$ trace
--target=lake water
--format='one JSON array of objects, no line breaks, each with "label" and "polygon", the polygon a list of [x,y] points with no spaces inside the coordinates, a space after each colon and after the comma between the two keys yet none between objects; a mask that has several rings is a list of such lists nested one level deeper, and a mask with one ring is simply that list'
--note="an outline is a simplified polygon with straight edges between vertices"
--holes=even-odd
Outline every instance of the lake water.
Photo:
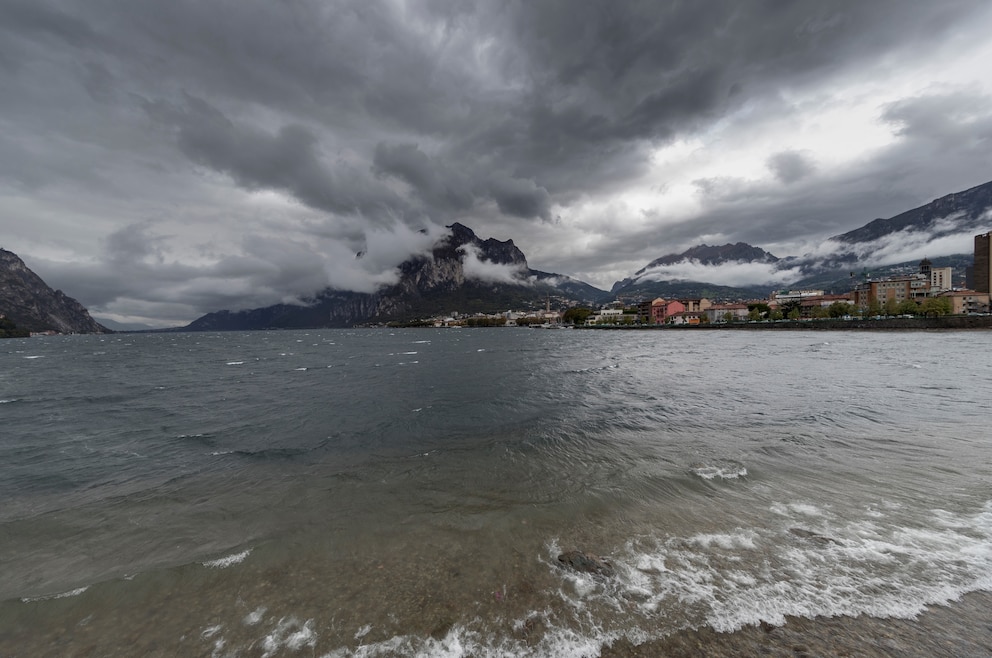
[{"label": "lake water", "polygon": [[[702,631],[716,635],[709,654],[746,637],[761,622],[789,630],[806,620],[852,619],[862,626],[893,618],[917,629],[934,606],[969,615],[968,597],[992,590],[992,335],[986,332],[555,331],[509,329],[359,330],[50,337],[0,341],[0,655],[411,656],[595,656],[613,646],[645,645]],[[566,549],[607,557],[617,573],[606,578],[568,571],[556,559]],[[985,615],[946,640],[978,641]],[[910,646],[905,655],[936,655],[931,648]]]}]

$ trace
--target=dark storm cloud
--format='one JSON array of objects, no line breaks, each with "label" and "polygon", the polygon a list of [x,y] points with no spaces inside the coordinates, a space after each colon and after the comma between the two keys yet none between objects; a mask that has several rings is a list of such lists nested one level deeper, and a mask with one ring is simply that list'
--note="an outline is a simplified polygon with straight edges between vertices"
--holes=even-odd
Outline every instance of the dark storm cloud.
[{"label": "dark storm cloud", "polygon": [[[410,242],[408,228],[462,221],[486,237],[495,225],[520,242],[553,226],[568,230],[584,202],[611,206],[646,175],[659,146],[705,134],[728,117],[755,111],[752,125],[738,118],[742,131],[769,118],[759,110],[783,111],[779,99],[817,89],[830,97],[849,73],[938,51],[946,36],[969,26],[986,8],[984,0],[837,0],[822,3],[757,0],[642,2],[551,0],[382,2],[361,0],[243,0],[235,4],[143,0],[0,0],[0,192],[46,191],[33,197],[51,215],[78,210],[80,244],[99,227],[107,261],[133,255],[128,284],[100,274],[89,287],[105,299],[141,296],[140,290],[189,277],[210,283],[182,288],[201,300],[254,300],[247,288],[267,289],[270,298],[309,293],[328,276],[310,277],[292,264],[345,263],[365,231],[389,227],[390,245]],[[589,268],[624,257],[649,259],[712,234],[759,244],[849,229],[867,218],[906,209],[920,197],[966,187],[988,166],[989,99],[961,90],[900,100],[880,110],[899,140],[841,173],[786,141],[759,156],[775,180],[749,180],[744,172],[718,178],[700,173],[700,216],[673,225],[664,208],[609,211],[610,235],[596,236],[603,250],[571,261]],[[238,241],[239,256],[220,256],[213,268],[185,267],[156,222],[195,225],[184,217],[208,206],[207,218],[223,215],[224,204],[246,203],[238,190],[274,190],[293,197],[313,214],[295,222],[274,212],[265,222],[284,222],[297,232],[262,246]],[[383,272],[350,274],[340,268],[331,278],[364,287]],[[51,233],[43,223],[25,223],[29,243],[45,243]],[[100,194],[118,224],[107,229]],[[176,202],[175,185],[196,198]],[[225,288],[218,282],[227,274],[241,283]],[[299,252],[297,241],[319,245]],[[162,292],[162,304],[178,301]],[[401,258],[400,248],[383,251]]]},{"label": "dark storm cloud", "polygon": [[377,175],[394,177],[407,183],[424,204],[433,209],[441,215],[446,216],[450,213],[470,210],[474,203],[474,195],[471,189],[471,184],[463,172],[450,169],[421,151],[418,145],[408,143],[392,144],[380,143],[375,148],[373,160],[373,170]]},{"label": "dark storm cloud", "polygon": [[310,130],[300,124],[289,124],[272,133],[236,123],[202,99],[186,94],[183,107],[160,102],[147,102],[143,105],[151,118],[177,128],[177,142],[181,151],[194,162],[228,174],[241,186],[247,189],[271,189],[289,192],[301,201],[315,208],[342,215],[360,214],[374,221],[389,212],[401,213],[405,204],[387,189],[377,185],[367,173],[342,163],[333,169],[326,165],[319,152],[318,139]]}]

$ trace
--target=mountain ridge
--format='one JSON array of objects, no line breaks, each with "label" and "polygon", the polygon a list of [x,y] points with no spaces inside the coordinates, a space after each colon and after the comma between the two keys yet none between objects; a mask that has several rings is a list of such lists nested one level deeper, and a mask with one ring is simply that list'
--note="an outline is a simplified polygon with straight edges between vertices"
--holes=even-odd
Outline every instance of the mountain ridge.
[{"label": "mountain ridge", "polygon": [[[189,330],[240,330],[274,328],[346,327],[355,325],[425,317],[453,311],[472,312],[517,308],[526,305],[537,308],[551,295],[592,303],[608,297],[609,293],[566,276],[529,269],[525,255],[511,240],[481,239],[468,227],[456,222],[449,227],[450,233],[436,243],[429,253],[408,259],[398,266],[399,281],[373,293],[358,293],[327,288],[307,300],[305,305],[278,304],[273,306],[239,311],[220,311],[206,314],[183,328]],[[498,266],[501,278],[489,280],[466,271],[466,262],[473,263],[473,258],[484,265]]]},{"label": "mountain ridge", "polygon": [[[886,242],[910,235],[926,235],[929,240],[964,232],[983,232],[992,227],[992,181],[962,191],[944,195],[928,203],[887,218],[874,219],[860,227],[827,239],[825,243],[834,242],[840,247],[825,255],[808,254],[778,258],[760,248],[742,242],[714,247],[702,243],[679,254],[669,254],[653,260],[630,277],[614,283],[610,291],[619,295],[646,294],[690,296],[686,293],[713,290],[723,297],[733,296],[735,291],[744,296],[753,296],[778,285],[771,280],[761,285],[729,286],[671,278],[643,280],[643,276],[654,268],[692,262],[702,265],[717,265],[727,263],[767,263],[775,265],[775,271],[796,270],[801,274],[787,285],[793,287],[821,287],[824,281],[837,283],[850,278],[850,270],[869,267],[873,270],[905,269],[909,261],[883,266],[866,264],[877,251],[886,246]],[[959,263],[966,254],[954,254],[948,257]]]},{"label": "mountain ridge", "polygon": [[0,315],[4,315],[20,328],[35,332],[54,331],[60,333],[113,333],[108,329],[95,321],[78,301],[59,290],[53,290],[14,253],[0,248]]},{"label": "mountain ridge", "polygon": [[[399,281],[372,294],[326,289],[307,300],[305,305],[282,304],[255,309],[209,313],[187,325],[189,330],[278,328],[339,327],[442,314],[453,311],[476,312],[532,306],[551,296],[592,305],[612,298],[651,297],[705,297],[722,300],[764,298],[770,290],[786,287],[817,287],[846,293],[857,268],[883,245],[906,235],[937,236],[979,230],[992,222],[992,181],[963,191],[942,196],[929,203],[886,219],[875,219],[858,228],[828,239],[840,247],[827,254],[780,258],[759,247],[742,242],[713,245],[702,244],[654,259],[625,280],[617,281],[608,292],[563,275],[531,269],[522,251],[511,240],[481,239],[469,228],[457,222],[448,227],[451,233],[437,242],[429,253],[408,259],[398,266]],[[712,282],[650,276],[651,270],[684,263],[706,266],[734,263],[768,265],[769,282],[753,285],[721,285]],[[487,280],[467,270],[472,264],[498,268],[503,278]],[[874,272],[897,271],[913,266],[912,262],[870,267]],[[797,276],[787,284],[773,274],[794,269]],[[958,267],[967,255],[946,257]]]}]

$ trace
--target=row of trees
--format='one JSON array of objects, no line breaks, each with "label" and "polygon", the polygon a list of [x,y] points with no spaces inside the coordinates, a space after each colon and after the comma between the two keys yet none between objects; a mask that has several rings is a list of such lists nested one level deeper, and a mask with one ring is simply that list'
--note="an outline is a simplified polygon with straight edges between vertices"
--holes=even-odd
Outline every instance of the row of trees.
[{"label": "row of trees", "polygon": [[[866,317],[907,315],[933,317],[952,314],[953,308],[951,300],[945,297],[928,297],[919,302],[915,300],[905,300],[900,302],[890,299],[883,304],[874,301],[864,310],[850,303],[838,301],[826,307],[816,306],[803,308],[799,300],[790,300],[773,309],[765,302],[748,303],[748,321],[777,320],[797,320],[804,317],[817,319],[840,318],[857,315]],[[594,312],[591,308],[573,307],[563,312],[562,323],[583,325]],[[498,327],[507,325],[506,317],[471,317],[459,322],[465,327]],[[638,320],[635,310],[629,309],[614,321],[618,324],[635,324]],[[433,320],[420,320],[409,322],[392,322],[387,326],[400,327],[433,326]],[[518,327],[546,322],[543,317],[531,316],[515,320]],[[26,331],[22,333],[5,335],[5,322],[14,327],[8,320],[0,319],[0,338],[16,335],[28,335]],[[729,311],[721,319],[725,322],[734,322],[738,319]],[[705,314],[700,318],[704,324],[709,320]]]},{"label": "row of trees", "polygon": [[22,329],[17,327],[14,322],[5,317],[0,316],[0,339],[5,338],[13,338],[28,337],[31,333],[26,329]]},{"label": "row of trees", "polygon": [[[806,317],[817,319],[838,318],[857,315],[866,317],[907,315],[933,317],[948,315],[954,311],[951,300],[945,297],[928,297],[919,302],[911,299],[898,302],[892,298],[883,303],[874,301],[864,310],[850,303],[841,301],[835,302],[826,307],[819,306],[803,309],[799,300],[792,300],[781,305],[776,309],[771,309],[768,304],[760,302],[748,304],[748,321],[795,319]],[[727,321],[734,321],[734,316],[728,312],[723,319]]]}]

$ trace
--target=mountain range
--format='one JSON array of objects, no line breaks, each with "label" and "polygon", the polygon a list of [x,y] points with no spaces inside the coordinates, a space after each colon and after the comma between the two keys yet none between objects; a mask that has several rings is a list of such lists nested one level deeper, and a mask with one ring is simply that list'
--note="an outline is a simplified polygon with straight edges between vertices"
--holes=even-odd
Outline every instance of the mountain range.
[{"label": "mountain range", "polygon": [[[852,289],[852,277],[869,276],[880,277],[917,271],[918,261],[901,262],[879,265],[880,255],[900,252],[904,246],[922,246],[948,236],[986,232],[992,228],[992,181],[961,192],[950,194],[890,218],[874,219],[861,227],[825,240],[816,253],[780,258],[757,247],[742,243],[719,246],[700,245],[678,254],[672,254],[656,259],[630,277],[615,283],[610,292],[618,296],[705,297],[719,299],[763,297],[787,281],[789,287],[799,289],[820,289],[840,293]],[[706,266],[732,264],[767,265],[768,281],[758,285],[723,286],[703,281],[672,276],[672,271],[681,265]],[[973,262],[972,253],[932,258],[933,267],[953,267],[957,278]]]},{"label": "mountain range", "polygon": [[[615,298],[654,297],[705,297],[718,300],[762,298],[788,278],[790,288],[819,288],[834,292],[850,291],[853,277],[868,274],[862,263],[871,262],[872,256],[902,244],[922,244],[949,235],[987,231],[992,223],[992,181],[962,192],[951,194],[890,218],[878,218],[861,227],[826,240],[818,253],[782,259],[760,248],[742,242],[720,246],[700,245],[655,259],[629,277],[615,283],[608,292],[566,276],[530,269],[523,253],[510,240],[480,239],[470,228],[457,223],[450,226],[451,233],[436,244],[431,254],[412,258],[399,266],[399,282],[372,294],[325,290],[301,305],[284,304],[243,311],[222,311],[205,315],[185,328],[191,330],[330,327],[426,317],[457,311],[465,313],[541,307],[549,297],[564,303],[598,304]],[[761,265],[767,268],[770,281],[757,285],[721,285],[706,281],[664,276],[672,267],[687,264],[700,267],[734,264]],[[972,262],[970,253],[932,259],[934,267],[952,266],[959,273]],[[915,271],[918,261],[871,267],[875,277]],[[482,264],[490,270],[486,276],[472,270],[471,264]]]},{"label": "mountain range", "polygon": [[[327,288],[296,304],[280,304],[256,309],[212,311],[179,330],[240,330],[282,328],[343,327],[448,314],[543,308],[550,299],[558,306],[570,304],[596,305],[616,298],[703,297],[719,300],[764,298],[775,287],[814,288],[835,292],[849,291],[854,277],[868,274],[866,263],[878,262],[877,254],[901,253],[899,246],[924,245],[943,237],[988,231],[992,225],[992,181],[885,219],[875,219],[861,227],[826,240],[815,253],[781,259],[759,247],[741,242],[719,246],[701,245],[659,257],[605,291],[567,276],[533,269],[513,240],[481,239],[468,227],[456,222],[428,253],[411,258],[397,266],[398,282],[369,294]],[[95,321],[78,301],[48,286],[13,253],[0,248],[0,312],[22,329],[68,333],[102,333],[110,330]],[[706,280],[707,274],[724,267],[757,267],[769,280],[756,285],[722,285]],[[934,267],[953,267],[957,275],[972,263],[971,253],[931,259]],[[872,277],[915,271],[918,261],[871,267]],[[693,272],[696,276],[678,276],[678,272]]]},{"label": "mountain range", "polygon": [[60,333],[109,333],[108,329],[95,321],[78,301],[66,295],[60,290],[53,290],[14,253],[0,248],[0,313],[19,328],[34,332],[54,331]]},{"label": "mountain range", "polygon": [[566,276],[531,269],[522,251],[510,240],[480,239],[469,227],[456,223],[449,227],[450,233],[435,244],[430,254],[417,256],[399,265],[399,281],[374,293],[361,293],[327,289],[305,301],[304,305],[281,304],[257,309],[208,313],[184,328],[190,330],[241,330],[265,328],[348,327],[358,324],[411,319],[456,311],[466,313],[527,308],[542,309],[548,298],[590,304],[601,302],[609,293]]}]

